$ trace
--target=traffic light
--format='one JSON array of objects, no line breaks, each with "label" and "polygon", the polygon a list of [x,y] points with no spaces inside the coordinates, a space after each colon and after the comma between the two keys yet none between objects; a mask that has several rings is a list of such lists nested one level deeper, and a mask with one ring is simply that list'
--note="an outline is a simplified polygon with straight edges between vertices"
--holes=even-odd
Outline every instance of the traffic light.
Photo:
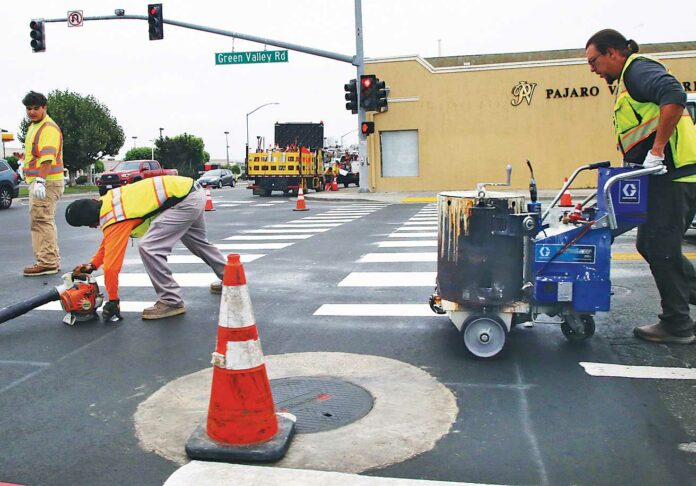
[{"label": "traffic light", "polygon": [[360,82],[360,106],[366,111],[377,111],[377,79],[375,75],[361,75]]},{"label": "traffic light", "polygon": [[367,136],[373,133],[374,133],[374,122],[362,122],[360,128],[362,134]]},{"label": "traffic light", "polygon": [[388,110],[387,91],[385,82],[378,79],[376,85],[377,97],[376,110],[379,112],[383,112]]},{"label": "traffic light", "polygon": [[358,110],[357,91],[357,84],[356,79],[351,79],[348,83],[344,85],[344,90],[346,91],[345,98],[347,102],[345,106],[347,110],[351,110],[352,114],[356,114]]},{"label": "traffic light", "polygon": [[163,39],[163,19],[162,4],[148,4],[148,14],[149,36],[149,40],[159,40]]},{"label": "traffic light", "polygon": [[32,48],[33,52],[42,52],[46,50],[45,41],[45,28],[43,20],[37,19],[33,19],[30,23],[30,27],[31,31],[30,34],[31,40],[30,44]]}]

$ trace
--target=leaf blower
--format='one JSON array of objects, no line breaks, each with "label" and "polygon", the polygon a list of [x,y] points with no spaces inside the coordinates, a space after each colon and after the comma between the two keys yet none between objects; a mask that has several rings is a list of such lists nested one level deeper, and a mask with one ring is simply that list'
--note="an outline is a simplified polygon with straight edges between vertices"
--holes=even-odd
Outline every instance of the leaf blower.
[{"label": "leaf blower", "polygon": [[97,309],[103,304],[103,296],[100,292],[95,278],[87,274],[74,274],[70,272],[62,276],[63,283],[46,292],[21,302],[0,309],[0,324],[26,313],[33,309],[50,302],[59,300],[63,309],[66,313],[63,322],[69,325],[73,325],[77,322],[82,322],[98,318]]}]

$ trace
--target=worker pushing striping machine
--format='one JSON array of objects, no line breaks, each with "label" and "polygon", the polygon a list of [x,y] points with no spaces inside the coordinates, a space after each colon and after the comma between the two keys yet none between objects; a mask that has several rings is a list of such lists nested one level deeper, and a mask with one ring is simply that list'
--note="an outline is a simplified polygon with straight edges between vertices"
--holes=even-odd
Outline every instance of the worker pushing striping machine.
[{"label": "worker pushing striping machine", "polygon": [[[610,271],[611,245],[615,237],[639,225],[646,220],[648,176],[661,170],[663,166],[652,168],[611,168],[609,161],[580,166],[542,214],[531,163],[530,202],[525,203],[525,195],[506,192],[488,192],[485,185],[509,185],[511,169],[508,165],[508,184],[478,184],[477,191],[445,192],[438,194],[438,254],[436,292],[430,298],[430,305],[434,312],[448,315],[461,334],[465,349],[474,357],[482,359],[495,358],[504,350],[509,340],[509,332],[515,325],[535,320],[543,314],[557,318],[565,337],[572,341],[588,339],[595,333],[594,313],[610,310],[611,290]],[[543,222],[581,171],[598,170],[597,191],[562,216],[562,226],[551,228]]]}]

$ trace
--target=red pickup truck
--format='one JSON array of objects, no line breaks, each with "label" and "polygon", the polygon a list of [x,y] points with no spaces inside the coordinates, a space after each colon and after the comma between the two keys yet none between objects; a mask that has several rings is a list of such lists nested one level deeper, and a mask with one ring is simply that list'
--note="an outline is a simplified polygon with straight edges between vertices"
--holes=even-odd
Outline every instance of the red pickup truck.
[{"label": "red pickup truck", "polygon": [[147,178],[165,175],[178,175],[177,169],[166,169],[162,168],[159,162],[154,160],[132,160],[118,163],[110,172],[103,173],[96,181],[100,195],[104,195],[110,189],[135,182]]}]

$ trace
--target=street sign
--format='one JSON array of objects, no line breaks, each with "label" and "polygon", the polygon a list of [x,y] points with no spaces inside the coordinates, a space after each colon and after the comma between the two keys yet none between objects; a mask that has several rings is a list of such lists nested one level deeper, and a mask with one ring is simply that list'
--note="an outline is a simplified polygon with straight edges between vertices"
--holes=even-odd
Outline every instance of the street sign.
[{"label": "street sign", "polygon": [[215,61],[216,65],[241,64],[266,63],[288,62],[288,50],[278,50],[274,51],[259,51],[237,52],[215,53]]},{"label": "street sign", "polygon": [[68,27],[79,27],[83,26],[83,10],[77,11],[68,11],[67,15],[68,23]]}]

